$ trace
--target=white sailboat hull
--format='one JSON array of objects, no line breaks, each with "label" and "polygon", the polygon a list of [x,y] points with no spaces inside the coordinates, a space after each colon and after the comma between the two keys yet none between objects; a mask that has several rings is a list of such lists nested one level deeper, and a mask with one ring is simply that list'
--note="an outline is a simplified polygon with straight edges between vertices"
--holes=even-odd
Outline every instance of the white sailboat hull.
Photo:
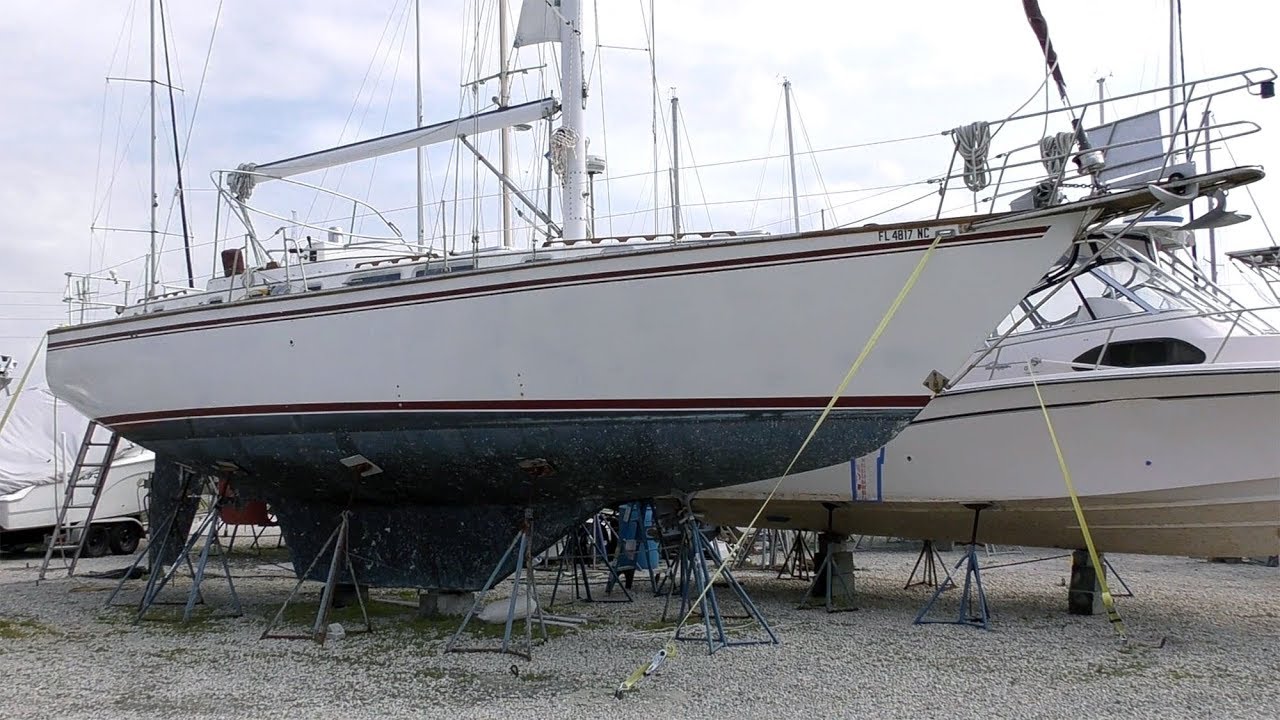
[{"label": "white sailboat hull", "polygon": [[[1041,378],[1041,388],[1093,538],[1100,549],[1116,552],[1201,556],[1262,556],[1280,553],[1280,448],[1275,439],[1280,417],[1280,366],[1273,362],[1096,371]],[[825,529],[824,501],[841,504],[834,514],[836,532],[932,539],[968,540],[973,514],[961,502],[995,502],[982,516],[979,540],[990,543],[1063,548],[1082,547],[1083,540],[1034,391],[1028,381],[975,383],[939,397],[909,427],[880,452],[851,463],[787,477],[765,512],[765,525]],[[713,523],[745,523],[758,509],[773,480],[700,493],[697,504]]]}]

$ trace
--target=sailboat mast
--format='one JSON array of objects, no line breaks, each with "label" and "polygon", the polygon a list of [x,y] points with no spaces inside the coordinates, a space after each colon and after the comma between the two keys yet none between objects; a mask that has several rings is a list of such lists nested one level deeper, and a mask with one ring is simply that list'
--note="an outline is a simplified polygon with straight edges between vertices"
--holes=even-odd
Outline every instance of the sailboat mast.
[{"label": "sailboat mast", "polygon": [[1170,150],[1176,149],[1177,141],[1177,103],[1175,87],[1176,83],[1177,53],[1177,0],[1169,0],[1169,63],[1168,74],[1169,90]]},{"label": "sailboat mast", "polygon": [[152,0],[150,7],[149,36],[150,40],[150,72],[149,76],[150,96],[150,208],[148,267],[147,278],[147,298],[156,296],[157,276],[157,202],[156,121],[156,54],[155,50],[156,10],[156,2]]},{"label": "sailboat mast", "polygon": [[795,233],[800,233],[800,219],[798,203],[798,195],[795,162],[794,137],[793,136],[791,103],[791,83],[787,78],[784,82],[784,93],[786,117],[786,129],[787,135],[793,219],[793,229]]},{"label": "sailboat mast", "polygon": [[680,195],[680,180],[678,106],[678,98],[674,93],[671,99],[672,133],[673,140],[672,149],[672,167],[671,171],[672,183],[671,187],[672,197],[672,227],[673,239],[679,239],[681,231],[680,214],[681,210]]},{"label": "sailboat mast", "polygon": [[655,6],[656,0],[650,0],[649,34],[649,52],[651,96],[651,125],[652,147],[653,187],[653,209],[654,219],[653,232],[655,236],[659,231],[660,222],[659,179],[658,108],[658,93],[656,73],[656,11]]},{"label": "sailboat mast", "polygon": [[563,0],[560,10],[568,24],[563,33],[561,45],[562,91],[562,118],[561,129],[565,131],[565,143],[559,151],[563,153],[564,169],[562,185],[563,236],[566,241],[587,238],[587,209],[586,205],[587,183],[585,148],[584,107],[585,96],[583,58],[581,39],[582,17],[581,0]]},{"label": "sailboat mast", "polygon": [[[417,147],[415,151],[416,163],[416,199],[417,221],[417,244],[420,252],[425,248],[425,229],[423,152],[422,147]],[[415,55],[416,127],[422,127],[424,118],[423,113],[422,81],[421,74],[421,43],[420,0],[415,0]]]},{"label": "sailboat mast", "polygon": [[[498,0],[499,48],[499,107],[507,107],[510,98],[509,51],[511,44],[508,25],[508,0]],[[504,183],[501,190],[502,232],[502,247],[512,248],[512,205],[510,191]],[[504,126],[500,132],[500,169],[503,177],[510,177],[510,153],[511,129]]]}]

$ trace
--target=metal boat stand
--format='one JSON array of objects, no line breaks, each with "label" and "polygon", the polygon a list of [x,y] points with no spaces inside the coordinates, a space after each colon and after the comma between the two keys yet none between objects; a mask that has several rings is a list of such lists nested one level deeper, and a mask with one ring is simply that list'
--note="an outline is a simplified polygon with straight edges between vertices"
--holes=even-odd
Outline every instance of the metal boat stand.
[{"label": "metal boat stand", "polygon": [[971,626],[989,630],[991,615],[982,584],[980,566],[977,549],[977,537],[981,510],[991,507],[992,503],[965,503],[963,506],[975,512],[970,539],[965,554],[956,564],[954,569],[958,570],[962,563],[966,565],[963,588],[960,601],[958,614],[956,620],[929,620],[925,619],[939,598],[950,586],[945,583],[938,586],[928,602],[920,611],[914,620],[914,624],[954,624]]},{"label": "metal boat stand", "polygon": [[[833,513],[840,505],[824,501],[823,506],[827,509],[828,520],[826,533],[828,540],[821,563],[815,568],[813,580],[797,609],[807,609],[818,607],[812,602],[818,595],[818,588],[820,584],[824,586],[824,591],[821,596],[825,599],[823,605],[828,613],[855,611],[858,609],[854,604],[856,600],[854,569],[852,565],[846,573],[835,562],[834,544],[829,539],[836,536],[833,527]],[[842,602],[838,603],[833,595],[833,589],[836,582],[840,584]]]},{"label": "metal boat stand", "polygon": [[777,573],[777,579],[782,579],[784,575],[807,582],[811,577],[809,567],[815,565],[815,556],[805,539],[805,532],[797,529],[794,533],[794,540],[788,550]]},{"label": "metal boat stand", "polygon": [[[349,549],[350,511],[345,509],[341,514],[339,524],[316,554],[311,563],[301,575],[291,592],[273,618],[264,629],[259,639],[309,639],[322,645],[326,642],[329,631],[329,621],[339,580],[344,568],[355,590],[355,595],[364,625],[362,629],[350,630],[344,629],[346,634],[370,633],[373,629],[368,614],[365,600],[352,563]],[[331,551],[330,565],[311,634],[285,633],[272,633],[273,629],[280,623],[288,606],[298,594],[302,586],[323,557]]]},{"label": "metal boat stand", "polygon": [[[734,562],[733,569],[738,570],[744,569],[754,549],[760,541],[761,536],[765,533],[765,528],[754,528],[749,537],[742,544],[743,552],[741,552]],[[765,552],[764,546],[762,546],[760,568],[765,567],[765,560],[764,556]]]},{"label": "metal boat stand", "polygon": [[[570,530],[565,539],[565,546],[570,556],[569,566],[574,590],[574,599],[586,602],[618,603],[633,602],[634,598],[622,581],[615,561],[609,558],[600,530],[601,514],[595,514],[593,524],[584,523]],[[592,595],[588,560],[595,558],[602,559],[608,575],[605,593],[608,596],[615,585],[623,591],[623,598],[607,597],[597,598]],[[558,567],[548,607],[554,606],[558,590],[566,568],[562,554],[562,560]]]},{"label": "metal boat stand", "polygon": [[1112,593],[1112,597],[1120,597],[1133,598],[1135,595],[1121,575],[1117,572],[1107,556],[1104,553],[1101,558],[1106,570],[1110,573],[1123,589],[1124,593]]},{"label": "metal boat stand", "polygon": [[[674,637],[678,641],[706,641],[709,655],[727,647],[779,643],[776,635],[730,570],[729,563],[724,563],[715,547],[715,543],[706,537],[706,532],[685,502],[681,512],[682,544],[677,558],[680,598],[679,620]],[[721,571],[721,576],[747,615],[737,617],[750,620],[761,628],[767,636],[753,639],[731,639],[723,621],[729,617],[722,613],[721,604],[712,581],[712,572],[706,563],[709,558]],[[688,635],[688,621],[694,614],[692,610],[695,604],[700,614],[703,636]],[[675,588],[674,583],[664,604],[663,619],[667,618],[667,608]]]},{"label": "metal boat stand", "polygon": [[[219,499],[210,510],[195,532],[191,534],[179,554],[179,561],[175,561],[165,573],[154,572],[149,574],[148,582],[134,623],[139,623],[154,604],[161,591],[173,580],[185,560],[193,576],[182,619],[183,624],[189,621],[197,601],[203,601],[201,590],[211,555],[214,548],[230,593],[232,610],[231,617],[240,617],[243,613],[241,603],[236,592],[228,560],[228,552],[222,545],[218,537],[221,521],[220,509],[225,500]],[[190,554],[203,539],[198,560],[193,568],[190,561]]]},{"label": "metal boat stand", "polygon": [[[915,586],[938,587],[938,568],[941,567],[947,578],[943,582],[944,587],[954,587],[955,583],[946,565],[932,540],[924,540],[921,549],[914,566],[903,589],[909,589]],[[920,574],[920,580],[915,580],[918,571]]]},{"label": "metal boat stand", "polygon": [[[144,560],[149,561],[142,597],[137,604],[138,615],[135,623],[140,619],[148,607],[155,604],[170,605],[179,603],[157,601],[157,597],[162,579],[171,574],[182,564],[186,565],[193,579],[197,576],[196,567],[191,563],[189,550],[194,540],[200,537],[199,533],[187,535],[182,541],[186,550],[175,553],[169,571],[164,570],[171,545],[176,545],[180,540],[173,536],[181,514],[195,509],[203,493],[211,488],[208,478],[201,478],[192,488],[192,482],[197,476],[183,468],[183,483],[179,493],[179,498],[156,530],[148,533],[151,539],[159,538],[159,543],[141,548],[130,565],[121,572],[119,581],[104,603],[103,608],[116,605],[115,600],[128,581],[142,576],[141,566]],[[203,602],[199,583],[194,583],[191,595],[185,604],[189,607]]]},{"label": "metal boat stand", "polygon": [[[788,531],[772,528],[755,528],[744,547],[748,550],[742,553],[736,561],[734,566],[734,570],[740,570],[746,567],[752,556],[752,552],[758,545],[760,550],[758,567],[754,568],[763,571],[785,571],[786,567],[784,562],[779,562],[779,548],[790,548],[785,539]],[[785,561],[788,550],[782,552]]]},{"label": "metal boat stand", "polygon": [[684,533],[679,516],[681,511],[677,510],[674,524],[664,523],[665,518],[655,515],[653,526],[662,568],[656,574],[656,583],[654,587],[654,597],[669,597],[674,591],[679,561],[683,546]]},{"label": "metal boat stand", "polygon": [[[535,617],[540,631],[542,644],[548,641],[547,624],[537,599],[537,587],[533,568],[532,545],[532,509],[526,508],[518,531],[481,590],[476,595],[473,603],[461,624],[445,646],[443,652],[494,652],[515,655],[531,661],[534,644],[533,627]],[[468,625],[478,612],[484,608],[484,601],[499,579],[508,563],[514,557],[515,566],[512,575],[512,590],[508,605],[501,646],[497,648],[484,647],[468,648],[457,647],[457,643]],[[523,651],[512,645],[512,631],[517,612],[517,600],[523,594],[524,600],[525,642]],[[525,589],[521,593],[522,582]]]}]

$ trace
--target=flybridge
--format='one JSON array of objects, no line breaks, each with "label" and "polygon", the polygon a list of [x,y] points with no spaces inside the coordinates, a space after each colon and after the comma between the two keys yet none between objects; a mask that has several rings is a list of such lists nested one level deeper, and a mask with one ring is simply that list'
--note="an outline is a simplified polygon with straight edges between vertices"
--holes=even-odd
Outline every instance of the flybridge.
[{"label": "flybridge", "polygon": [[553,117],[559,111],[559,105],[553,97],[477,114],[457,119],[259,165],[251,163],[242,164],[228,180],[229,186],[238,199],[247,201],[256,183],[272,179],[280,179],[440,143]]}]

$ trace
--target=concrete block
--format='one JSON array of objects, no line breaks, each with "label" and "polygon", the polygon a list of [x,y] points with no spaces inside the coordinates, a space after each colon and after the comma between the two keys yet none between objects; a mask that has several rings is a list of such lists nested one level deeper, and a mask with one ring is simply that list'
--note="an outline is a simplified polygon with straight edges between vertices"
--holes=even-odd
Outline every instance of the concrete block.
[{"label": "concrete block", "polygon": [[418,617],[423,618],[462,617],[469,611],[474,603],[475,597],[475,592],[445,592],[430,590],[419,593],[419,600]]},{"label": "concrete block", "polygon": [[1088,552],[1082,549],[1075,549],[1072,554],[1071,577],[1068,590],[1068,612],[1074,615],[1093,615],[1103,610],[1102,593],[1099,573],[1105,573],[1105,568],[1095,568]]}]

